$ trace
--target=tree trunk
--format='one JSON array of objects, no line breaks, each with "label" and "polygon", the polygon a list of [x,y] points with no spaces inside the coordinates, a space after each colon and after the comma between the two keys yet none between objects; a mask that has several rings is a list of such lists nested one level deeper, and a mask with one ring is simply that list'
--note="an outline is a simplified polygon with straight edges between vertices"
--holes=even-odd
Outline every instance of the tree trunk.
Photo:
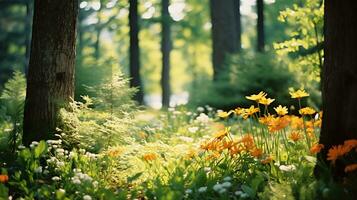
[{"label": "tree trunk", "polygon": [[237,51],[240,51],[241,49],[241,35],[242,31],[241,26],[241,21],[240,4],[240,0],[233,0],[234,2],[234,10],[236,25],[237,42]]},{"label": "tree trunk", "polygon": [[218,80],[217,79],[219,75],[225,68],[224,64],[227,54],[233,53],[237,51],[238,47],[238,39],[235,16],[234,7],[234,0],[225,0],[223,3],[222,0],[210,0],[211,21],[212,25],[212,37],[213,53],[212,57],[213,63],[214,80]]},{"label": "tree trunk", "polygon": [[[323,120],[320,141],[325,147],[319,155],[320,158],[327,163],[326,156],[328,149],[335,145],[342,144],[345,140],[352,139],[357,139],[357,125],[356,121],[357,105],[357,53],[356,49],[357,43],[357,12],[357,2],[352,0],[343,1],[331,0],[325,0],[325,41],[323,77],[323,88],[322,92],[323,102]],[[344,174],[344,166],[337,164],[336,168],[333,172],[334,178],[342,178]],[[321,170],[317,165],[315,171],[318,176]]]},{"label": "tree trunk", "polygon": [[169,0],[162,0],[162,10],[161,15],[162,21],[161,19],[162,27],[162,39],[161,43],[162,59],[162,73],[161,77],[162,97],[162,106],[167,108],[170,104],[170,97],[171,93],[170,84],[170,62],[171,40],[171,36],[170,29],[171,17],[170,17],[168,9],[169,5]]},{"label": "tree trunk", "polygon": [[264,52],[265,43],[265,39],[264,22],[264,1],[262,0],[257,0],[257,51],[260,52]]},{"label": "tree trunk", "polygon": [[30,59],[27,83],[27,93],[25,102],[24,117],[24,131],[23,142],[27,145],[33,141],[52,138],[56,128],[59,124],[58,114],[60,108],[66,106],[74,95],[74,72],[77,16],[78,14],[78,1],[68,0],[52,1],[54,0],[36,0],[34,6],[34,15]]},{"label": "tree trunk", "polygon": [[26,33],[25,40],[25,45],[26,49],[25,54],[25,71],[24,69],[26,76],[28,72],[29,59],[30,59],[31,40],[31,26],[33,14],[32,4],[31,2],[33,1],[28,0],[26,4],[26,11],[25,28],[25,35]]},{"label": "tree trunk", "polygon": [[138,4],[138,0],[130,0],[129,15],[130,37],[130,78],[131,76],[130,83],[130,87],[134,87],[138,88],[138,90],[134,97],[134,98],[139,104],[143,104],[143,90],[141,82],[140,73],[140,59],[139,38],[139,33]]}]

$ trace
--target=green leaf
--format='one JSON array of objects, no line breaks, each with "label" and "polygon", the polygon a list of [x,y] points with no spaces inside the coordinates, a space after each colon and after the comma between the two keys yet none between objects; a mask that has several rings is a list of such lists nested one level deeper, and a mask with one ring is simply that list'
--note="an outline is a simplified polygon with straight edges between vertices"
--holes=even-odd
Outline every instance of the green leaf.
[{"label": "green leaf", "polygon": [[46,143],[44,142],[46,141],[40,141],[38,145],[34,150],[34,154],[35,158],[39,158],[45,151],[47,147]]},{"label": "green leaf", "polygon": [[140,172],[135,174],[134,175],[127,178],[128,183],[129,182],[132,182],[140,177],[143,173],[144,172]]}]

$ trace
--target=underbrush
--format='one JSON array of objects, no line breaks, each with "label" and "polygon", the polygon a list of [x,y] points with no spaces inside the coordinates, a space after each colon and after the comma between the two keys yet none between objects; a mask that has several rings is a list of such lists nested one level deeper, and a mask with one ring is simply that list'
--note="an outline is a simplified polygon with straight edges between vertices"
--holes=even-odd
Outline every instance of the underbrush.
[{"label": "underbrush", "polygon": [[[267,97],[267,93],[261,92],[247,97],[248,100],[252,100],[254,105],[244,108],[237,108],[228,112],[216,110],[209,106],[199,107],[194,111],[188,110],[184,107],[169,108],[167,112],[138,111],[133,108],[134,104],[130,102],[119,104],[125,107],[116,111],[105,108],[98,103],[104,100],[83,97],[83,102],[72,102],[70,109],[62,111],[64,125],[60,128],[55,140],[33,142],[28,148],[18,144],[15,149],[12,162],[1,160],[0,190],[1,198],[26,199],[200,199],[334,199],[338,198],[352,199],[353,179],[356,167],[354,163],[355,151],[357,144],[355,140],[347,141],[343,146],[330,148],[328,158],[334,162],[346,162],[347,166],[345,170],[348,174],[343,185],[336,185],[328,175],[318,180],[314,179],[313,171],[316,163],[320,163],[315,156],[324,146],[317,143],[321,124],[322,113],[310,107],[296,107],[297,115],[292,115],[288,108],[280,105],[269,109],[270,104],[275,100]],[[289,94],[301,106],[301,100],[310,95],[303,90],[297,90]],[[328,172],[334,165],[322,167]],[[114,97],[107,102],[114,102]]]}]

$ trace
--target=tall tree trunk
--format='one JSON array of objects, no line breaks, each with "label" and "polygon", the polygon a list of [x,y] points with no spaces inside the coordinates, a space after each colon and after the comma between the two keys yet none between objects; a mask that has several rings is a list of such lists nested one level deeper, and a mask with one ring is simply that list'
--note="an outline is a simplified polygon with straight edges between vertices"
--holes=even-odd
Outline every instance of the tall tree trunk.
[{"label": "tall tree trunk", "polygon": [[100,7],[98,11],[97,12],[97,17],[98,21],[96,25],[96,40],[94,46],[94,51],[95,49],[94,56],[97,62],[100,57],[100,36],[103,28],[104,28],[102,24],[101,23],[101,14],[103,7],[102,3],[103,2],[99,1],[100,3]]},{"label": "tall tree trunk", "polygon": [[[320,141],[325,147],[319,155],[327,164],[326,154],[330,148],[334,145],[342,144],[346,139],[357,139],[357,125],[356,121],[357,105],[357,53],[356,49],[357,45],[357,12],[357,2],[352,0],[341,1],[333,0],[325,0],[325,43],[324,56],[325,54],[323,73],[323,88],[322,92],[323,102],[323,119],[322,128],[320,136]],[[343,166],[337,163],[336,170],[332,173],[336,178],[340,178],[344,175]],[[315,171],[318,175],[321,170],[317,165]]]},{"label": "tall tree trunk", "polygon": [[241,35],[242,31],[241,22],[240,3],[240,0],[233,0],[234,2],[234,10],[236,25],[237,42],[237,51],[240,51],[241,49]]},{"label": "tall tree trunk", "polygon": [[131,76],[130,82],[130,86],[138,88],[138,90],[134,97],[134,98],[138,103],[143,104],[143,90],[141,82],[140,71],[140,59],[139,38],[139,22],[138,15],[138,0],[129,0],[130,5],[129,10],[129,15],[130,37],[130,78]]},{"label": "tall tree trunk", "polygon": [[162,98],[162,106],[167,108],[170,104],[170,97],[171,93],[170,82],[170,62],[171,40],[171,36],[170,29],[171,17],[170,17],[168,9],[169,5],[169,0],[162,0],[162,10],[161,15],[162,21],[161,19],[162,27],[162,39],[161,43],[162,59],[162,72],[161,76]]},{"label": "tall tree trunk", "polygon": [[265,43],[265,39],[264,22],[264,0],[257,0],[257,51],[260,52],[264,52]]},{"label": "tall tree trunk", "polygon": [[218,0],[210,0],[211,21],[212,25],[212,37],[213,53],[212,57],[213,63],[214,80],[218,80],[217,79],[219,75],[225,68],[224,64],[226,57],[228,54],[236,52],[238,48],[237,30],[236,26],[235,13],[233,9],[234,7],[234,0],[224,0],[226,1]]},{"label": "tall tree trunk", "polygon": [[59,109],[67,105],[70,100],[74,95],[74,72],[77,16],[78,14],[78,1],[68,0],[52,1],[54,0],[36,0],[34,4],[34,16],[30,60],[27,83],[27,93],[25,102],[24,117],[24,131],[23,142],[27,145],[33,141],[52,138],[56,128],[59,124],[58,114]]},{"label": "tall tree trunk", "polygon": [[25,73],[27,76],[30,56],[31,42],[31,27],[32,23],[33,11],[31,0],[28,0],[26,3],[26,10],[25,27],[25,35],[26,33],[25,40],[25,48],[26,46],[25,55]]}]

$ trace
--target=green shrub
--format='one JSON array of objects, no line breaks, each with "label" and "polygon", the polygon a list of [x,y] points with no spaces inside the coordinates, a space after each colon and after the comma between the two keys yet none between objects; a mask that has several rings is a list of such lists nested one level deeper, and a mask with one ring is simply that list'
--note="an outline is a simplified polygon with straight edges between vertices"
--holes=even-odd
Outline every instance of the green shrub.
[{"label": "green shrub", "polygon": [[[19,142],[21,139],[22,130],[23,112],[26,90],[26,80],[24,74],[18,71],[15,71],[11,79],[6,83],[3,91],[0,97],[0,133],[6,134],[5,132],[9,133],[7,137],[9,146],[13,153]],[[0,136],[1,137],[5,138],[4,134]]]},{"label": "green shrub", "polygon": [[227,71],[221,74],[218,80],[212,82],[211,84],[209,80],[205,80],[200,83],[200,91],[194,91],[191,99],[193,104],[198,105],[203,105],[207,104],[218,108],[229,109],[238,106],[248,106],[249,102],[245,98],[246,95],[259,93],[261,91],[265,91],[272,97],[277,99],[282,105],[290,105],[290,98],[288,94],[289,87],[297,86],[294,74],[289,71],[284,62],[278,59],[275,54],[266,53],[262,54],[246,53],[240,53],[242,54],[232,56],[227,62]]}]

